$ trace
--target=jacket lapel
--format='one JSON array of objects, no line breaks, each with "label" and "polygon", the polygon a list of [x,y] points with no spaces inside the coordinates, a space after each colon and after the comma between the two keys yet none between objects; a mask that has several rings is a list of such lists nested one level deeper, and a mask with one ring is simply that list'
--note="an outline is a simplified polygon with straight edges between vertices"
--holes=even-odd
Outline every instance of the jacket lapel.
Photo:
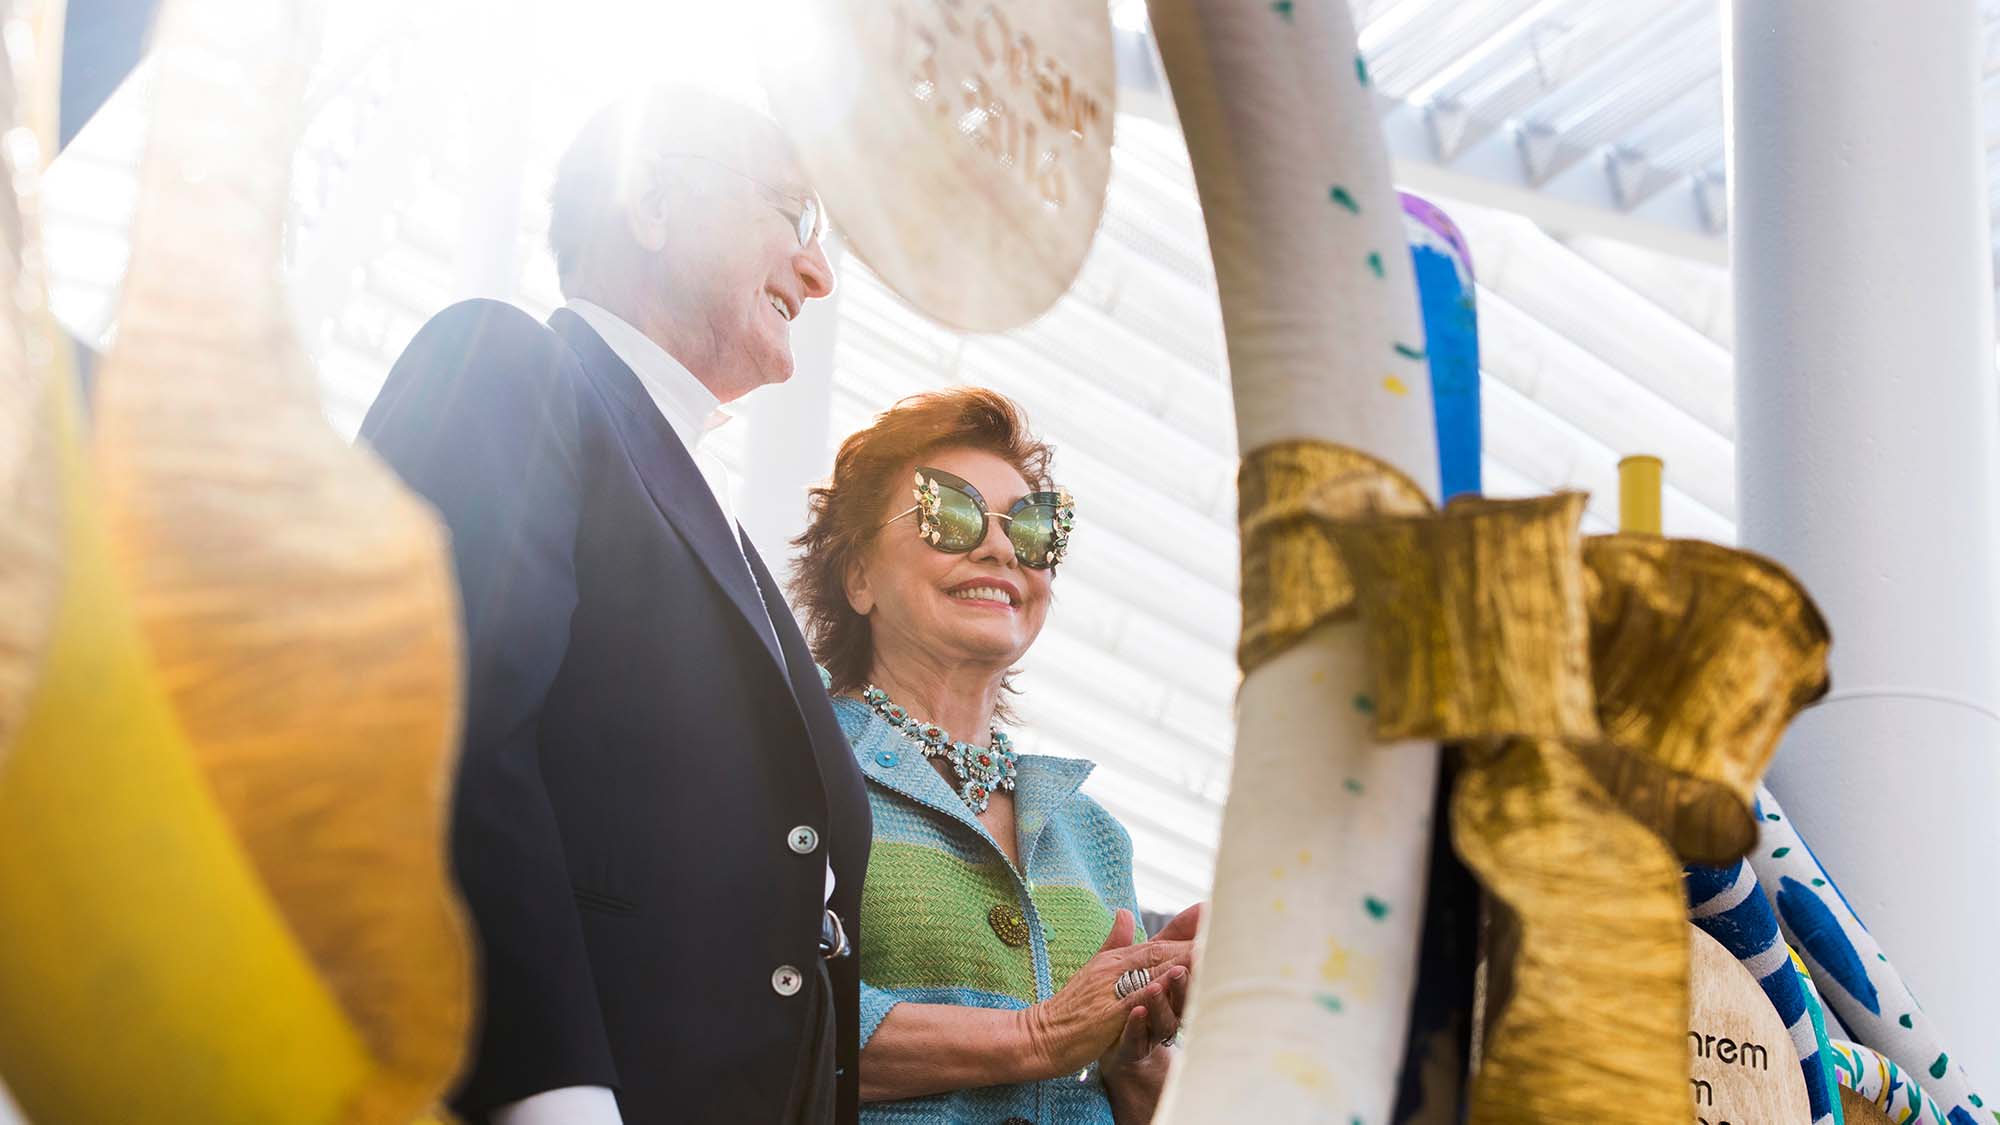
[{"label": "jacket lapel", "polygon": [[744,620],[781,673],[786,671],[771,620],[761,599],[733,530],[727,526],[707,483],[689,453],[629,367],[610,348],[582,319],[566,309],[557,309],[548,323],[572,347],[595,382],[622,408],[611,411],[620,437],[655,505],[686,542]]},{"label": "jacket lapel", "polygon": [[1023,870],[1031,870],[1039,841],[1051,820],[1071,800],[1094,769],[1094,763],[1082,759],[1030,754],[1018,758],[1015,797],[1016,830]]}]

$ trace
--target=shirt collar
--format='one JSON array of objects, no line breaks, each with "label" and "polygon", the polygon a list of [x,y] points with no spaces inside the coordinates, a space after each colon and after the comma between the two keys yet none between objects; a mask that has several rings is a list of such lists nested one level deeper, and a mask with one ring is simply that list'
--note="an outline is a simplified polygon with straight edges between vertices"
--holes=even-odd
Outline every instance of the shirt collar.
[{"label": "shirt collar", "polygon": [[566,306],[586,322],[635,375],[689,452],[697,449],[705,434],[731,420],[731,416],[720,409],[720,400],[679,361],[628,321],[592,302],[573,298]]}]

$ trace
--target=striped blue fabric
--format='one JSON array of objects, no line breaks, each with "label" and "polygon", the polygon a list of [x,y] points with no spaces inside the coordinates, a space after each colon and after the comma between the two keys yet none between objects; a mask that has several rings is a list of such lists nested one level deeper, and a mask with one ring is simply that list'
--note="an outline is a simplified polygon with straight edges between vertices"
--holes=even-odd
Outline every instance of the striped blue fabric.
[{"label": "striped blue fabric", "polygon": [[1789,948],[1781,938],[1777,919],[1747,863],[1740,861],[1727,867],[1687,866],[1683,876],[1693,922],[1739,960],[1756,979],[1787,1028],[1801,1059],[1802,1080],[1807,1090],[1813,1125],[1832,1125],[1842,1121],[1834,1077],[1828,1065],[1823,1030],[1814,1023],[1803,978],[1794,969]]}]

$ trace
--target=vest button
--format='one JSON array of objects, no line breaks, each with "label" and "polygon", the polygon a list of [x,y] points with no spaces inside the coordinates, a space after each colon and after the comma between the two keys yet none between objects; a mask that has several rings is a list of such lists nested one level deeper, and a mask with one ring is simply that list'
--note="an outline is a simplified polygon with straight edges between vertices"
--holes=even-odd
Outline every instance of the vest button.
[{"label": "vest button", "polygon": [[819,835],[815,829],[806,825],[799,825],[790,830],[787,840],[788,845],[793,852],[800,855],[810,854],[818,847]]},{"label": "vest button", "polygon": [[1025,916],[1021,909],[1011,904],[1002,904],[992,907],[987,916],[989,925],[1001,941],[1010,947],[1019,948],[1030,944],[1031,933]]},{"label": "vest button", "polygon": [[796,967],[789,965],[781,965],[771,974],[771,986],[778,995],[788,997],[797,994],[803,985],[803,976]]}]

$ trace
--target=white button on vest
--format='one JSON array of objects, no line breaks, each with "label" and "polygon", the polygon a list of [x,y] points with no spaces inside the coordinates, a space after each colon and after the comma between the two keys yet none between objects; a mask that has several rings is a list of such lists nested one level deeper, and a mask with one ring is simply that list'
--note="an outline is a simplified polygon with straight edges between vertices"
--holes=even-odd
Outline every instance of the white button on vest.
[{"label": "white button on vest", "polygon": [[819,841],[819,835],[815,829],[806,825],[800,825],[789,831],[788,844],[791,850],[800,855],[810,854],[816,849]]},{"label": "white button on vest", "polygon": [[798,993],[803,983],[803,976],[796,967],[789,965],[781,965],[772,973],[771,982],[774,991],[780,995],[789,997]]}]

